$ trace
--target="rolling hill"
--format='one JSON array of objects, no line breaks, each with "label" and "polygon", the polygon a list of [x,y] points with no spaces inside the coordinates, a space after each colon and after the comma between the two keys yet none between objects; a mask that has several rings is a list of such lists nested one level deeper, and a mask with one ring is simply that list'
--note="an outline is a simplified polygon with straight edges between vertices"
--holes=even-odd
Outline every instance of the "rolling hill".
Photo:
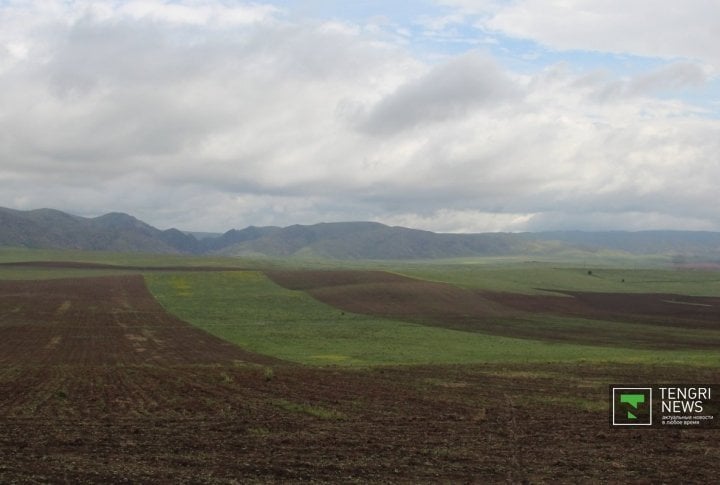
[{"label": "rolling hill", "polygon": [[335,259],[427,259],[482,255],[504,255],[524,252],[528,245],[512,234],[496,233],[467,235],[453,234],[439,234],[427,231],[397,227],[392,227],[372,222],[343,222],[339,223],[323,223],[309,226],[295,225],[284,228],[275,228],[260,237],[240,242],[224,248],[219,252],[229,255],[254,255],[261,254],[277,257],[299,256]]},{"label": "rolling hill", "polygon": [[0,208],[0,245],[33,248],[101,250],[124,252],[177,253],[191,253],[200,251],[200,245],[196,239],[175,229],[163,231],[155,228],[127,214],[113,213],[94,218],[85,218],[71,215],[52,209],[43,209],[28,211],[22,211]]},{"label": "rolling hill", "polygon": [[112,213],[93,218],[85,218],[50,209],[23,211],[0,208],[0,246],[54,249],[100,250],[124,252],[195,254],[218,254],[232,256],[322,258],[342,260],[403,260],[485,256],[544,255],[609,251],[633,254],[670,255],[680,260],[720,260],[720,233],[679,231],[601,232],[566,231],[562,232],[456,234],[446,234],[400,227],[392,227],[374,222],[346,222],[280,227],[248,227],[240,230],[232,229],[221,235],[202,232],[200,236],[175,229],[160,230],[126,214]]}]

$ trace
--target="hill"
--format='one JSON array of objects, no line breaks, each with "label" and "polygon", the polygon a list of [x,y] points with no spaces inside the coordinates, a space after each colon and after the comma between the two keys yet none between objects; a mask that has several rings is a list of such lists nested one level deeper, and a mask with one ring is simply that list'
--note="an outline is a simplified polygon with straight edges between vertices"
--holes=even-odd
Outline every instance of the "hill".
[{"label": "hill", "polygon": [[372,222],[343,222],[341,223],[322,223],[308,226],[296,225],[270,231],[256,238],[240,242],[224,248],[220,252],[227,255],[245,255],[262,254],[275,257],[311,257],[358,260],[365,259],[427,259],[487,255],[505,255],[523,252],[527,244],[512,234],[496,233],[466,235],[454,234],[439,234],[428,231],[389,226]]},{"label": "hill", "polygon": [[33,248],[100,250],[124,252],[177,253],[191,253],[200,251],[200,245],[194,237],[186,235],[175,229],[161,231],[129,215],[120,213],[111,213],[95,218],[86,218],[70,215],[57,210],[45,209],[22,211],[0,208],[0,245]]},{"label": "hill", "polygon": [[527,233],[523,235],[529,240],[540,241],[559,241],[580,250],[588,251],[607,250],[621,251],[633,254],[672,254],[678,257],[692,258],[705,256],[720,255],[720,233],[716,232],[692,231],[640,231],[636,232],[618,231],[592,232],[574,231],[558,231],[554,232]]},{"label": "hill", "polygon": [[523,233],[446,234],[401,227],[392,227],[374,222],[346,222],[280,227],[248,227],[240,230],[232,229],[223,234],[183,232],[177,229],[160,230],[128,214],[112,213],[93,218],[85,218],[50,209],[23,211],[0,208],[0,246],[55,249],[103,250],[125,252],[196,254],[218,254],[232,256],[319,258],[342,260],[402,260],[489,256],[588,254],[606,251],[634,254],[674,256],[678,262],[700,260],[709,261],[720,260],[720,233],[679,231],[601,232],[568,231]]}]

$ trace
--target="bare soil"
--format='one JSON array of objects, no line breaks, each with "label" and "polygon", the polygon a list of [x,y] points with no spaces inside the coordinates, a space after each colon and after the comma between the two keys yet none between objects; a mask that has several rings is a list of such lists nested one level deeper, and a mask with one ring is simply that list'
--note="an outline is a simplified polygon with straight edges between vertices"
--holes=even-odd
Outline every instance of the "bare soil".
[{"label": "bare soil", "polygon": [[448,284],[419,280],[380,271],[270,271],[266,274],[275,282],[287,288],[307,291],[319,300],[350,311],[401,317],[432,317],[453,318],[465,316],[477,319],[515,315],[520,312],[543,313],[599,319],[621,319],[625,321],[700,328],[720,328],[720,297],[696,297],[675,294],[576,292],[547,289],[567,296],[515,294],[515,293],[467,290]]},{"label": "bare soil", "polygon": [[49,365],[70,364],[94,366],[101,365],[171,365],[244,361],[266,364],[277,363],[277,360],[245,351],[169,315],[150,294],[141,275],[89,278],[22,281],[0,281],[0,364],[16,365],[37,364]]},{"label": "bare soil", "polygon": [[248,352],[199,331],[165,313],[148,292],[140,276],[0,283],[0,483],[319,483],[373,483],[664,482],[713,482],[720,474],[720,446],[714,431],[612,430],[608,427],[607,384],[615,382],[718,382],[717,369],[632,366],[548,365],[403,367],[349,370],[306,368]]},{"label": "bare soil", "polygon": [[507,316],[512,315],[501,305],[495,303],[476,292],[465,290],[449,284],[413,279],[400,275],[379,271],[270,271],[265,273],[276,283],[289,289],[305,291],[320,301],[347,311],[393,318],[425,322],[442,321],[443,325],[463,328],[472,327],[473,322],[492,320],[499,316]]},{"label": "bare soil", "polygon": [[[663,327],[671,327],[720,331],[720,298],[687,296],[671,294],[600,293],[547,290],[566,295],[532,295],[463,289],[449,284],[425,281],[379,271],[270,271],[266,273],[274,282],[289,289],[305,291],[319,301],[346,311],[460,330],[515,337],[553,341],[666,349],[720,349],[720,335],[714,338],[690,333],[669,338]],[[585,319],[593,322],[585,325],[543,324],[536,318],[538,314]],[[661,328],[642,332],[607,326],[607,322],[616,322],[657,326]]]},{"label": "bare soil", "polygon": [[501,304],[521,311],[547,313],[588,318],[614,320],[659,325],[694,328],[720,329],[720,297],[697,297],[674,294],[648,293],[623,293],[575,292],[551,290],[569,297],[542,295],[523,295],[508,293],[500,293],[484,292],[485,297]]},{"label": "bare soil", "polygon": [[[720,338],[691,334],[670,337],[662,331],[637,332],[620,329],[602,322],[613,322],[696,329],[720,330],[720,298],[662,294],[562,292],[566,295],[529,295],[464,289],[448,284],[419,280],[381,271],[297,271],[269,271],[265,273],[277,284],[293,290],[303,290],[318,300],[346,311],[403,320],[466,331],[487,333],[504,336],[586,344],[631,346],[662,349],[716,349],[720,347]],[[537,314],[585,319],[593,322],[585,325],[543,324],[538,322]]]}]

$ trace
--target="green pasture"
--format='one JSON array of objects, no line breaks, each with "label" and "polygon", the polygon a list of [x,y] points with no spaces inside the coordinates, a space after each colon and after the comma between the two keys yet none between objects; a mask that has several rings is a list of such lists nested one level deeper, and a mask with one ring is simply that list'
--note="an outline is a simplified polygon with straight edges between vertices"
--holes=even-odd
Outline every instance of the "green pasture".
[{"label": "green pasture", "polygon": [[[196,266],[253,267],[259,266],[260,262],[254,260],[225,257],[183,255],[177,254],[120,253],[103,251],[63,250],[16,248],[0,247],[0,263],[31,261],[76,262],[121,265],[138,266]],[[272,262],[263,262],[263,266],[272,266]]]},{"label": "green pasture", "polygon": [[[444,282],[467,288],[535,294],[547,289],[578,291],[675,293],[696,296],[720,296],[720,271],[676,270],[656,258],[626,256],[618,261],[606,256],[586,261],[575,259],[572,263],[528,261],[529,257],[497,257],[423,261],[354,261],[255,259],[212,256],[162,255],[92,251],[52,250],[17,248],[0,248],[0,262],[39,261],[66,261],[135,266],[217,266],[253,269],[285,268],[294,269],[372,269],[390,271],[426,280]],[[32,279],[97,275],[99,270],[8,268],[0,267],[0,279]],[[101,270],[113,274],[117,270]]]},{"label": "green pasture", "polygon": [[[60,262],[73,262],[138,267],[137,269],[104,268],[100,269],[84,268],[48,268],[32,267],[0,266],[0,280],[22,280],[84,277],[138,273],[142,267],[180,267],[207,266],[249,268],[257,268],[262,264],[253,260],[221,257],[133,253],[120,253],[97,251],[52,250],[2,247],[0,251],[0,263],[33,262],[45,261]],[[264,262],[261,267],[273,267],[272,263]]]},{"label": "green pasture", "polygon": [[36,280],[66,278],[77,278],[106,276],[128,274],[136,274],[140,271],[131,269],[126,270],[109,268],[105,269],[98,269],[90,268],[86,269],[78,268],[46,268],[3,266],[0,265],[0,280]]},{"label": "green pasture", "polygon": [[437,364],[495,362],[522,363],[545,362],[579,362],[674,363],[720,366],[720,351],[666,350],[652,350],[556,343],[472,333],[347,313],[318,302],[303,292],[288,290],[276,285],[258,271],[212,273],[148,273],[145,277],[151,292],[169,312],[215,335],[253,351],[300,363],[315,365]]},{"label": "green pasture", "polygon": [[582,267],[543,263],[512,263],[501,265],[461,264],[433,264],[396,266],[390,269],[405,275],[422,279],[449,283],[468,288],[531,294],[541,293],[547,289],[578,291],[636,293],[673,293],[694,296],[720,296],[720,272],[716,271],[663,269],[659,268],[618,268],[586,266]]}]

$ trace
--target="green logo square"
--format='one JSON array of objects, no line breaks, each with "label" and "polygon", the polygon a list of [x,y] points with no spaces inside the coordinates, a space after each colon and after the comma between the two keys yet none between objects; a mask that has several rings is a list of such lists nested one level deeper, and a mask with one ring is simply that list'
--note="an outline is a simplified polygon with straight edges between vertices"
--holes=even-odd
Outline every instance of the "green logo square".
[{"label": "green logo square", "polygon": [[611,410],[612,426],[652,426],[652,388],[611,387]]}]

